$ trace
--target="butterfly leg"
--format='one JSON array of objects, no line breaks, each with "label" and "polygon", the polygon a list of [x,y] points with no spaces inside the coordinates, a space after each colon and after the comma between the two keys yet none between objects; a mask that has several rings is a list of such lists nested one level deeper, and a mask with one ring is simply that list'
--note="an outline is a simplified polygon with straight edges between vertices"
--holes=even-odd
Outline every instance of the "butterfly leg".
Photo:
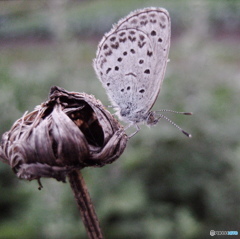
[{"label": "butterfly leg", "polygon": [[[128,136],[129,139],[135,135],[135,134],[139,132],[140,128],[137,124],[133,125],[136,127],[136,131]],[[134,124],[132,123],[128,125],[125,129],[125,130]]]}]

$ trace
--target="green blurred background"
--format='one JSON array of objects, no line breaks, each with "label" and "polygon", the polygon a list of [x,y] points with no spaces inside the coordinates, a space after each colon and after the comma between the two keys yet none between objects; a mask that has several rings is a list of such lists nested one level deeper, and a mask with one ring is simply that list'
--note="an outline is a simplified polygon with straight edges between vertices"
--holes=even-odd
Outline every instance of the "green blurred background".
[{"label": "green blurred background", "polygon": [[[172,21],[172,34],[170,58],[163,87],[154,108],[194,112],[194,116],[168,115],[171,119],[193,135],[192,140],[186,137],[164,120],[152,129],[142,125],[142,130],[130,140],[124,153],[116,162],[103,168],[90,168],[82,170],[91,194],[106,239],[204,239],[210,237],[209,230],[237,230],[240,234],[240,126],[239,122],[240,114],[239,100],[240,76],[240,0],[180,1],[126,0],[110,1],[57,0],[27,1],[0,1],[0,134],[4,133],[26,111],[31,111],[35,106],[46,100],[51,86],[57,85],[71,91],[85,92],[94,95],[106,105],[110,105],[106,94],[95,74],[92,65],[98,43],[105,32],[110,30],[113,23],[133,10],[149,6],[163,7],[169,10]],[[0,162],[0,239],[30,239],[34,238],[49,239],[68,239],[87,238],[69,185],[57,182],[52,179],[42,179],[44,190],[38,191],[37,182],[19,181],[8,166]]]}]

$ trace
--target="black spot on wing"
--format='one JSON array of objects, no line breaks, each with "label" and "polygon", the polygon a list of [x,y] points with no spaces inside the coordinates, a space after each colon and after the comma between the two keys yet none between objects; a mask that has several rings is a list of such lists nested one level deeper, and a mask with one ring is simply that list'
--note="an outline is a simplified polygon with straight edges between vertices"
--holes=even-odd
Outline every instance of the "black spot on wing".
[{"label": "black spot on wing", "polygon": [[150,74],[150,69],[147,69],[143,72],[146,74]]}]

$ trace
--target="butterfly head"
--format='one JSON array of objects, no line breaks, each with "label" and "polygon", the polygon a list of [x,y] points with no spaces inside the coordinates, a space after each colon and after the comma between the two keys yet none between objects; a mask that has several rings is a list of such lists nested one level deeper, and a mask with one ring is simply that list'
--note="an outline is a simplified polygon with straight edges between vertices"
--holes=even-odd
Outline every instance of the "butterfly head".
[{"label": "butterfly head", "polygon": [[151,111],[152,112],[149,112],[147,117],[146,120],[146,124],[150,126],[156,125],[159,121],[161,118],[160,116],[156,116],[155,112]]}]

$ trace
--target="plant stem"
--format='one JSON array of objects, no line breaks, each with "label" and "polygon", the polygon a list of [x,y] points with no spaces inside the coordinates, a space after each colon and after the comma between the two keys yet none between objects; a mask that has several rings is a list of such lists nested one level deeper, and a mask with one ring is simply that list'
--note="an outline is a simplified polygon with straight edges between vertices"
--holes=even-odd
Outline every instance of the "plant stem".
[{"label": "plant stem", "polygon": [[87,187],[80,170],[75,170],[68,174],[69,181],[79,208],[80,213],[87,232],[89,239],[103,239],[103,237],[99,223],[94,207],[87,189]]}]

